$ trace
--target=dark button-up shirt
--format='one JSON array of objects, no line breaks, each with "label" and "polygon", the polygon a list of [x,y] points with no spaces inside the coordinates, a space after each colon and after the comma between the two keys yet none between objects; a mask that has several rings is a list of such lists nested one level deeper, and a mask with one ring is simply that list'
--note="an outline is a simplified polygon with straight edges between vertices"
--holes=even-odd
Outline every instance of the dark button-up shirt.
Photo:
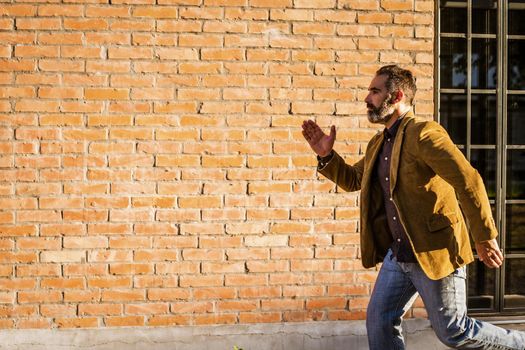
[{"label": "dark button-up shirt", "polygon": [[383,194],[388,226],[393,238],[393,242],[391,247],[393,254],[399,262],[408,262],[413,263],[418,262],[416,258],[409,240],[403,226],[400,221],[399,215],[390,193],[390,176],[391,158],[394,141],[400,124],[402,119],[400,118],[388,129],[384,129],[384,142],[381,149],[375,164],[375,175],[381,186]]}]

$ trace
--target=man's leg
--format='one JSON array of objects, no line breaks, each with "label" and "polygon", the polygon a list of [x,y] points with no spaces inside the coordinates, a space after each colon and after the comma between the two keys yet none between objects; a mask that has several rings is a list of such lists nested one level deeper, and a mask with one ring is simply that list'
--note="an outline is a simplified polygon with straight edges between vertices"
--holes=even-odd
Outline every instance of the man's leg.
[{"label": "man's leg", "polygon": [[367,318],[366,323],[369,346],[370,350],[400,350],[405,349],[401,325],[402,317],[415,300],[417,296],[416,290],[408,277],[399,267],[395,259],[391,260],[391,252],[389,252],[385,258],[377,279],[375,285],[367,310]]},{"label": "man's leg", "polygon": [[445,278],[436,281],[428,279],[419,266],[415,264],[411,275],[411,279],[423,300],[433,328],[440,341],[449,347],[459,349],[480,349],[525,350],[525,332],[507,330],[493,325],[489,323],[480,321],[467,316],[466,297],[465,268],[461,268]]}]

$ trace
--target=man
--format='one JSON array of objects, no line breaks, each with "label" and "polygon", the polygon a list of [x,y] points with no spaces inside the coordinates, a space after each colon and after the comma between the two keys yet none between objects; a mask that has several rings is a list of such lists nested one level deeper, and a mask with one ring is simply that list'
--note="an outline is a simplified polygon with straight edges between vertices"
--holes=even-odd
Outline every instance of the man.
[{"label": "man", "polygon": [[525,349],[525,332],[511,331],[468,317],[466,307],[465,266],[474,260],[469,237],[470,232],[479,257],[488,267],[495,268],[502,264],[503,256],[496,241],[497,233],[484,186],[480,176],[454,144],[444,129],[437,123],[416,118],[411,110],[416,89],[415,80],[411,72],[394,65],[379,68],[369,87],[366,101],[369,122],[383,124],[386,128],[370,140],[364,157],[353,165],[346,164],[333,148],[337,131],[333,125],[328,136],[316,123],[310,120],[303,123],[303,135],[317,156],[319,172],[347,191],[361,190],[361,205],[360,210],[362,263],[367,269],[383,261],[367,311],[367,331],[370,350],[405,349],[400,320],[419,294],[422,298],[433,328],[442,343],[450,347],[464,349]]}]

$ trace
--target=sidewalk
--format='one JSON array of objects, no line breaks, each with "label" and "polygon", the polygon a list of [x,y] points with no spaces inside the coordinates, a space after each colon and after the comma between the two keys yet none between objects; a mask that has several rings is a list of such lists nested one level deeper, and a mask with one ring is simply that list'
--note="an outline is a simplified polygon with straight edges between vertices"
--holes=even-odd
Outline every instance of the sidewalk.
[{"label": "sidewalk", "polygon": [[[339,321],[337,322],[322,322],[214,326],[204,327],[122,328],[51,330],[0,330],[0,349],[19,350],[67,350],[71,349],[92,350],[204,350],[233,350],[235,346],[247,350],[351,350],[368,349],[364,321]],[[430,328],[427,319],[407,320],[405,327],[408,349],[440,350],[445,348],[440,345]]]},{"label": "sidewalk", "polygon": [[[368,350],[364,321],[338,321],[336,322],[323,322],[213,326],[148,328],[142,327],[124,328],[50,330],[0,330],[0,349],[19,350],[67,350],[71,349],[88,350],[232,350],[236,346],[245,350]],[[448,349],[440,343],[434,334],[427,319],[410,319],[404,323],[407,350],[443,350]],[[525,323],[501,325],[505,328],[525,330]]]}]

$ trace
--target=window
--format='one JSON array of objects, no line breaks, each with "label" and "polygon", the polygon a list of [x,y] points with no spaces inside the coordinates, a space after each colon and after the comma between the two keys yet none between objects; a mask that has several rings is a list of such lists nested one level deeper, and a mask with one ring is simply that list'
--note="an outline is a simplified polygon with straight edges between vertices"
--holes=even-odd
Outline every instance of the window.
[{"label": "window", "polygon": [[525,58],[525,0],[439,0],[436,14],[437,36],[436,115],[438,120],[448,131],[454,141],[480,173],[484,180],[500,235],[498,239],[506,257],[503,267],[497,270],[488,269],[477,260],[469,266],[468,283],[468,307],[472,313],[497,314],[525,313]]}]

